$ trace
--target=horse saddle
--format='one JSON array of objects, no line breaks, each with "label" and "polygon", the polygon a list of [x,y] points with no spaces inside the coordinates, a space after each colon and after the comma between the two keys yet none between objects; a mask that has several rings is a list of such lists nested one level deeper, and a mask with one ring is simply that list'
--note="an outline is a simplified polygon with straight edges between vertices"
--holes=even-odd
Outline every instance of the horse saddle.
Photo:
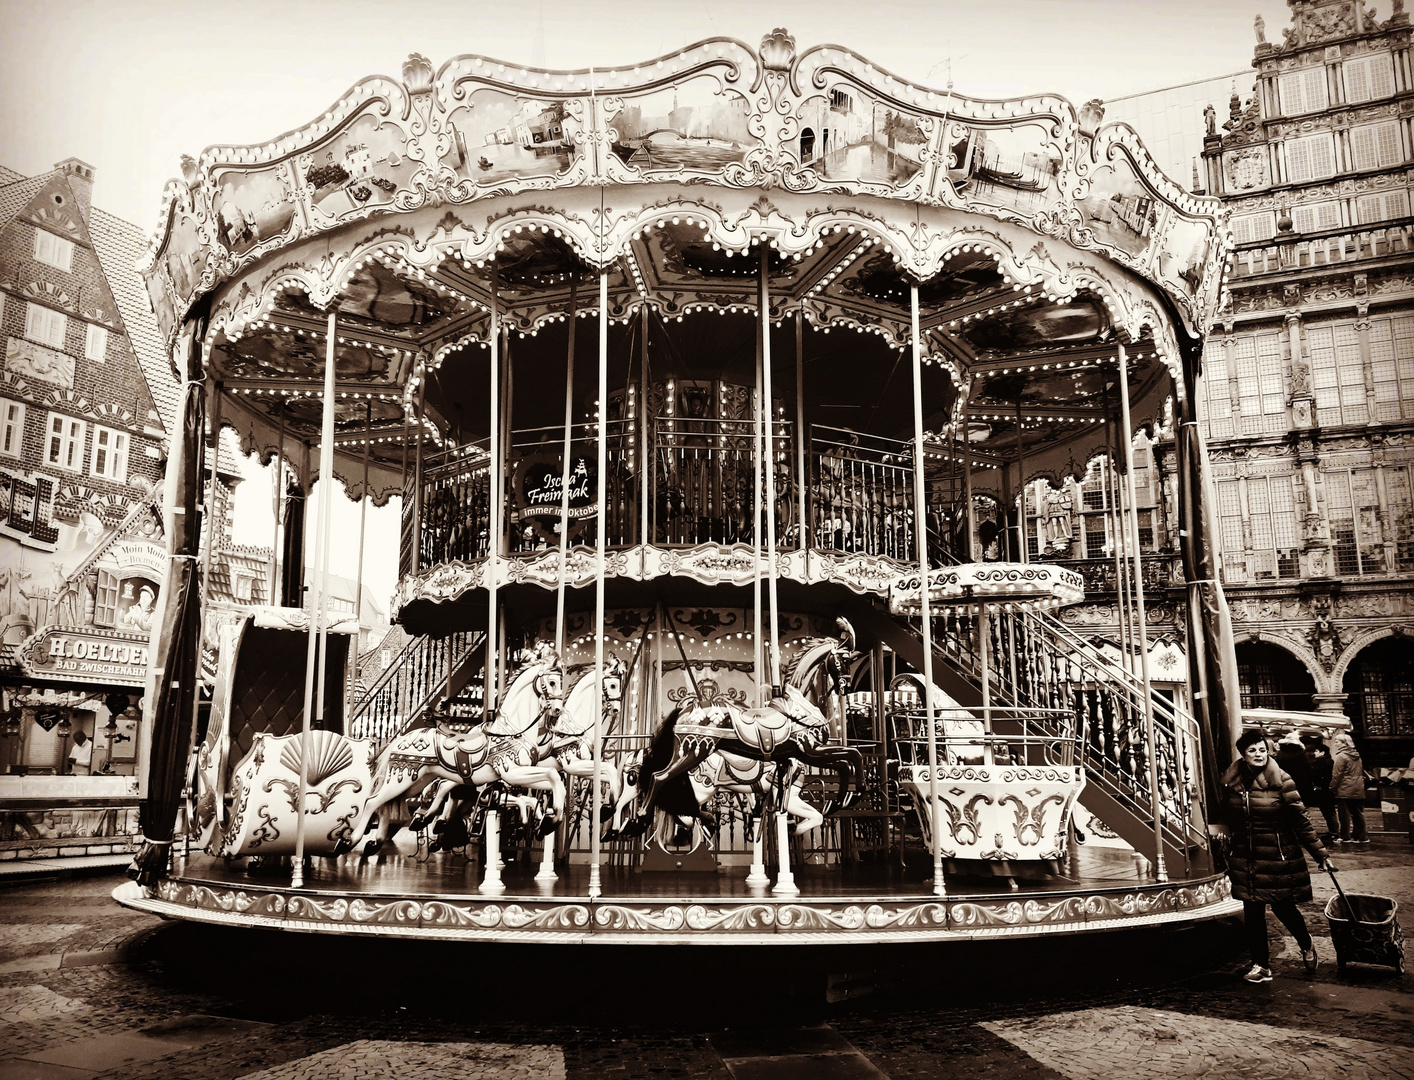
[{"label": "horse saddle", "polygon": [[480,726],[465,730],[454,727],[445,726],[439,723],[438,732],[443,738],[443,747],[451,752],[451,765],[461,776],[469,776],[485,759],[489,741],[487,734]]},{"label": "horse saddle", "polygon": [[774,708],[747,709],[733,717],[734,734],[740,742],[758,751],[765,757],[773,754],[777,746],[788,738],[792,724],[790,717]]}]

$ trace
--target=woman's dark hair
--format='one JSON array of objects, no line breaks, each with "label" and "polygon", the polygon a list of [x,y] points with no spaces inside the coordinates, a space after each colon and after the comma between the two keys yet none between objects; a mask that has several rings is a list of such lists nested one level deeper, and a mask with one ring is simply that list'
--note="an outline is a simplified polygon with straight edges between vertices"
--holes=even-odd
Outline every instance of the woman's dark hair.
[{"label": "woman's dark hair", "polygon": [[1247,729],[1237,738],[1236,747],[1239,753],[1245,753],[1246,749],[1259,742],[1264,741],[1265,737],[1262,731],[1258,729]]}]

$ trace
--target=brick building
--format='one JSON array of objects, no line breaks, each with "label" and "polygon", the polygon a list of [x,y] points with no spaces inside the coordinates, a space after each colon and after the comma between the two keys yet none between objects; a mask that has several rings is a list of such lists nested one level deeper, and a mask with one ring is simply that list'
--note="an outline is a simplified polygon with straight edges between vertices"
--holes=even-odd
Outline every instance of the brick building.
[{"label": "brick building", "polygon": [[177,403],[177,389],[140,279],[133,268],[145,245],[141,230],[92,206],[93,168],[72,157],[36,177],[0,171],[0,512],[0,857],[124,846],[135,825],[138,719],[151,621],[158,606],[166,559],[160,502],[166,437]]}]

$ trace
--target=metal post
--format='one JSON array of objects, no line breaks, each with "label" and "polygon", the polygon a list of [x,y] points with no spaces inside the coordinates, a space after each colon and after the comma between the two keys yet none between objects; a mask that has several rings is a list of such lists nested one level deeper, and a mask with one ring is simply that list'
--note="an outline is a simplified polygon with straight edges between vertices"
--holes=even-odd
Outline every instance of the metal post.
[{"label": "metal post", "polygon": [[[319,483],[321,491],[317,541],[320,562],[309,604],[309,630],[300,742],[300,771],[297,792],[296,839],[293,860],[292,887],[302,888],[305,835],[305,807],[308,784],[309,738],[315,702],[316,657],[319,666],[318,707],[322,721],[323,715],[323,675],[325,650],[320,648],[326,633],[323,616],[327,578],[329,520],[335,424],[335,405],[337,318],[336,311],[329,311],[327,322]],[[303,564],[298,569],[302,581]]]},{"label": "metal post", "polygon": [[[214,435],[214,448],[211,458],[210,493],[205,512],[206,526],[206,549],[203,553],[200,588],[199,610],[201,614],[197,640],[196,685],[194,689],[188,753],[186,760],[186,775],[190,779],[192,775],[190,768],[197,744],[202,659],[204,652],[207,608],[212,561],[216,544],[219,522],[217,494],[222,412],[222,383],[215,382],[211,424]],[[184,853],[189,855],[190,827],[195,791],[194,785],[188,783],[188,797],[183,808]],[[111,757],[111,739],[109,751]]]},{"label": "metal post", "polygon": [[770,339],[769,272],[769,248],[763,244],[761,249],[760,314],[762,369],[762,414],[765,420],[765,497],[770,649],[769,662],[773,695],[781,686],[778,593],[774,426]]},{"label": "metal post", "polygon": [[361,644],[361,620],[363,587],[362,576],[364,564],[367,506],[369,498],[369,479],[371,444],[371,400],[366,403],[365,434],[363,453],[363,489],[360,501],[360,517],[355,606],[356,628],[350,651],[346,692],[345,723],[346,728],[352,716],[355,688],[358,672],[359,649]]},{"label": "metal post", "polygon": [[[501,541],[501,429],[502,414],[500,386],[500,322],[497,283],[493,272],[489,326],[490,368],[489,372],[488,507],[488,531],[484,578],[488,594],[488,616],[484,670],[483,714],[488,722],[493,716],[498,702],[498,676],[499,672],[497,575]],[[485,813],[485,865],[479,892],[497,895],[504,890],[500,867],[499,810],[491,809]]]},{"label": "metal post", "polygon": [[605,643],[604,637],[607,528],[606,512],[608,327],[609,280],[606,270],[600,274],[599,303],[598,423],[596,572],[595,589],[595,652],[596,706],[593,713],[593,752],[590,873],[587,894],[592,898],[602,895],[600,876],[600,822],[603,788],[599,781],[602,759],[602,714]]},{"label": "metal post", "polygon": [[763,460],[762,390],[763,372],[762,338],[758,337],[756,343],[755,385],[752,396],[753,406],[752,436],[753,440],[753,518],[752,541],[753,569],[753,667],[757,708],[763,707],[767,699],[764,693],[765,673],[762,608],[762,572],[761,559]]},{"label": "metal post", "polygon": [[645,305],[641,320],[642,335],[641,346],[638,415],[640,446],[639,460],[640,514],[639,543],[646,546],[653,541],[650,518],[652,505],[650,501],[651,469],[653,458],[650,445],[651,419],[648,413],[649,403],[649,357],[648,353],[650,333],[649,310]]},{"label": "metal post", "polygon": [[271,559],[271,575],[268,602],[272,605],[276,604],[279,591],[279,562],[281,545],[285,463],[284,459],[286,411],[285,404],[282,398],[279,405],[278,446],[274,467],[273,492],[272,496],[274,519]]},{"label": "metal post", "polygon": [[563,453],[561,478],[562,483],[559,548],[560,559],[556,601],[556,649],[563,665],[566,653],[565,630],[565,613],[568,536],[570,528],[569,505],[569,489],[573,435],[573,391],[577,313],[577,293],[578,273],[571,278],[569,316]]},{"label": "metal post", "polygon": [[1153,817],[1156,852],[1155,868],[1157,881],[1164,882],[1168,880],[1163,848],[1162,821],[1158,784],[1157,747],[1149,661],[1141,560],[1137,519],[1137,495],[1135,485],[1126,352],[1122,343],[1119,347],[1120,393],[1126,467],[1126,485],[1130,512],[1129,525],[1134,551],[1134,586],[1135,620],[1138,628],[1151,792],[1151,812]]},{"label": "metal post", "polygon": [[928,548],[926,530],[925,456],[922,397],[921,352],[918,287],[915,282],[911,287],[911,314],[914,444],[914,473],[915,533],[919,566],[925,721],[926,725],[929,774],[929,792],[933,869],[933,894],[939,896],[946,896],[942,862],[940,832],[941,811],[938,788],[938,752],[933,703],[933,663]]},{"label": "metal post", "polygon": [[803,553],[811,546],[809,524],[807,517],[807,434],[805,418],[803,330],[804,310],[803,305],[796,310],[795,330],[796,342],[796,363],[795,372],[796,384],[795,435],[797,466],[798,541],[797,549]]}]

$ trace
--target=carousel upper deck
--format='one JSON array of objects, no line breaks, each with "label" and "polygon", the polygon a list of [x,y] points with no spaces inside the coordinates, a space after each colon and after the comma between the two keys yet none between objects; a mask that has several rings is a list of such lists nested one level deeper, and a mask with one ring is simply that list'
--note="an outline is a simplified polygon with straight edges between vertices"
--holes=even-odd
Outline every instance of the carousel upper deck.
[{"label": "carousel upper deck", "polygon": [[[724,708],[738,719],[728,741],[772,762],[776,737],[740,725],[798,692],[811,734],[782,737],[803,756],[846,750],[853,818],[796,850],[809,866],[847,865],[863,851],[901,854],[910,836],[932,849],[940,889],[943,861],[1046,862],[1059,875],[1077,798],[1158,868],[1150,883],[1212,880],[1204,811],[1203,723],[1152,690],[1142,663],[1143,581],[1130,455],[1135,430],[1186,432],[1188,468],[1178,500],[1196,611],[1213,585],[1202,538],[1201,448],[1192,421],[1201,332],[1219,305],[1231,247],[1216,200],[1191,195],[1161,173],[1131,130],[1055,96],[985,102],[901,80],[836,45],[805,50],[779,29],[756,48],[716,38],[635,67],[552,73],[469,55],[362,80],[315,122],[259,146],[212,146],[171,183],[144,274],[178,364],[205,393],[211,414],[307,492],[316,475],[339,478],[352,498],[401,499],[402,533],[396,615],[415,642],[338,726],[368,745],[364,784],[380,753],[437,718],[504,725],[509,696],[553,645],[568,701],[585,672],[620,689],[590,759],[627,771],[672,707]],[[1078,574],[1038,562],[1016,501],[1028,484],[1084,476],[1095,457],[1107,458],[1116,588],[1131,649],[1116,663],[1048,614],[1082,596]],[[290,787],[309,756],[310,687],[264,735],[306,741],[266,755],[247,724],[242,763],[224,740],[245,685],[232,667],[201,769],[211,802],[200,832],[212,853],[251,855],[265,829],[239,799],[283,756]],[[576,773],[558,843],[598,862],[599,783]],[[749,849],[752,812],[735,803],[717,843]],[[302,518],[284,502],[286,565],[299,568]],[[260,637],[233,616],[220,639],[232,658]],[[357,806],[327,834],[362,836]],[[827,794],[796,804],[802,831]],[[706,724],[688,737],[720,743],[728,728]],[[232,813],[252,839],[226,843]],[[250,626],[295,626],[278,613]],[[290,795],[303,838],[308,810]]]}]

